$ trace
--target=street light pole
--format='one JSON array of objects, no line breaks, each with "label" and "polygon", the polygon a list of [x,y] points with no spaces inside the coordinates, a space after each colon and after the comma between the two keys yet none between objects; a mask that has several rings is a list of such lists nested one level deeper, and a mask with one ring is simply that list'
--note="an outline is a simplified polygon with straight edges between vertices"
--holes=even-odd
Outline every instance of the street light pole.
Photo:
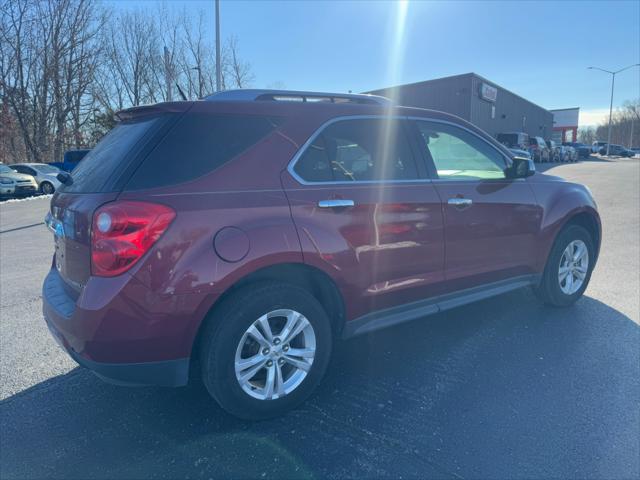
[{"label": "street light pole", "polygon": [[220,53],[220,25],[219,4],[219,0],[215,0],[215,14],[216,46],[216,91],[219,92],[221,91],[221,64]]},{"label": "street light pole", "polygon": [[610,103],[610,111],[608,129],[608,136],[607,143],[606,156],[609,156],[610,143],[611,139],[612,121],[612,109],[614,92],[615,80],[615,75],[623,71],[640,65],[640,64],[633,64],[621,69],[615,71],[611,71],[596,67],[591,66],[587,69],[593,69],[602,71],[611,74],[612,76],[611,96]]},{"label": "street light pole", "polygon": [[607,143],[606,156],[609,157],[609,152],[611,140],[612,120],[612,109],[614,92],[615,80],[615,76],[617,72],[613,72],[612,75],[611,98],[610,96],[610,110],[608,126],[608,132]]}]

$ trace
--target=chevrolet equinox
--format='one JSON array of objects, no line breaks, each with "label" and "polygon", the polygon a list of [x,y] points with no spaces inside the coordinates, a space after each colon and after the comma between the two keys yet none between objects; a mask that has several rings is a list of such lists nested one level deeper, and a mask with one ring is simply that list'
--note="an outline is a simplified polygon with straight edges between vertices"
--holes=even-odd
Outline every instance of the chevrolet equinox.
[{"label": "chevrolet equinox", "polygon": [[182,386],[197,370],[211,396],[227,411],[242,418],[259,419],[281,414],[305,400],[324,377],[334,342],[530,285],[545,303],[563,308],[583,296],[598,256],[602,228],[595,203],[587,187],[536,172],[532,160],[516,157],[487,134],[462,119],[441,112],[398,106],[383,97],[303,92],[240,90],[219,93],[198,101],[173,102],[132,108],[117,113],[117,124],[70,174],[61,174],[64,184],[53,196],[46,222],[54,234],[55,254],[43,287],[44,318],[55,339],[77,362],[106,380],[121,384]]}]

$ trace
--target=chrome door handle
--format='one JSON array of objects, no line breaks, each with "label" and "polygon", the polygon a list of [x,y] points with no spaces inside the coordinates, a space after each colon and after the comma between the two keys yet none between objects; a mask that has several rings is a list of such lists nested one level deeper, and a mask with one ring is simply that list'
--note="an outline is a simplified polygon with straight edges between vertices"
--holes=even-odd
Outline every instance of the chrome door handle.
[{"label": "chrome door handle", "polygon": [[354,207],[356,203],[352,200],[340,199],[333,199],[331,200],[321,200],[317,203],[319,208],[337,208]]},{"label": "chrome door handle", "polygon": [[448,199],[448,204],[453,206],[457,208],[464,208],[472,205],[473,202],[472,199],[465,198],[461,198],[455,197],[457,198],[452,198]]}]

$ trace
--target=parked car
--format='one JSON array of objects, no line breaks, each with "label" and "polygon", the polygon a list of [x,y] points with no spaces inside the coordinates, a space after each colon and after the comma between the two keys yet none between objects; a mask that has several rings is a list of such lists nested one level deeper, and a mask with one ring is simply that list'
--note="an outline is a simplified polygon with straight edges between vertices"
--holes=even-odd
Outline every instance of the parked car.
[{"label": "parked car", "polygon": [[60,173],[60,169],[51,165],[42,163],[24,163],[20,164],[14,164],[9,167],[20,173],[34,177],[37,183],[38,189],[42,194],[52,194],[60,187],[60,182],[57,178],[57,174]]},{"label": "parked car", "polygon": [[561,161],[560,160],[560,151],[559,147],[554,140],[547,140],[545,145],[549,148],[549,153],[550,161],[557,162]]},{"label": "parked car", "polygon": [[513,132],[509,133],[501,133],[497,134],[496,138],[498,142],[502,144],[508,148],[513,148],[523,150],[528,150],[530,144],[529,139],[529,135],[523,132]]},{"label": "parked car", "polygon": [[577,150],[573,147],[571,146],[567,146],[567,147],[569,154],[569,160],[567,161],[574,162],[578,161],[578,154]]},{"label": "parked car", "polygon": [[561,145],[570,146],[577,150],[578,158],[589,158],[590,154],[592,153],[591,151],[591,147],[582,143],[576,142],[563,142],[563,144]]},{"label": "parked car", "polygon": [[58,168],[63,171],[70,172],[76,167],[79,163],[90,151],[89,149],[73,149],[65,152],[62,162],[53,162],[48,165],[50,165]]},{"label": "parked car", "polygon": [[529,142],[529,150],[534,161],[537,162],[548,162],[551,157],[550,151],[545,141],[542,137],[530,137]]},{"label": "parked car", "polygon": [[559,161],[562,162],[570,162],[571,160],[571,149],[569,146],[565,145],[561,145],[557,148],[559,148]]},{"label": "parked car", "polygon": [[54,194],[46,221],[54,236],[55,258],[43,286],[43,314],[54,337],[78,363],[119,384],[185,385],[196,362],[207,390],[222,407],[238,417],[256,419],[282,414],[305,400],[324,376],[334,342],[530,285],[544,302],[564,308],[582,297],[598,257],[602,229],[594,201],[587,187],[535,172],[533,161],[513,156],[505,147],[473,125],[450,114],[396,106],[380,96],[244,90],[222,92],[199,101],[165,103],[119,111],[117,124],[71,173],[72,180]]},{"label": "parked car", "polygon": [[633,152],[634,156],[636,156],[640,155],[640,147],[634,147],[630,148],[630,151]]},{"label": "parked car", "polygon": [[5,164],[0,164],[0,197],[22,197],[32,195],[37,192],[37,184],[34,178],[28,175],[19,174]]},{"label": "parked car", "polygon": [[602,147],[605,146],[606,146],[607,142],[599,141],[594,141],[592,144],[592,153],[599,153]]},{"label": "parked car", "polygon": [[531,155],[530,154],[527,150],[523,150],[514,148],[509,148],[509,151],[515,156],[531,159]]},{"label": "parked car", "polygon": [[[610,144],[609,149],[609,156],[634,157],[634,152],[625,148],[624,146],[616,144]],[[602,155],[607,155],[607,145],[605,144],[602,148],[601,146],[599,153]]]}]

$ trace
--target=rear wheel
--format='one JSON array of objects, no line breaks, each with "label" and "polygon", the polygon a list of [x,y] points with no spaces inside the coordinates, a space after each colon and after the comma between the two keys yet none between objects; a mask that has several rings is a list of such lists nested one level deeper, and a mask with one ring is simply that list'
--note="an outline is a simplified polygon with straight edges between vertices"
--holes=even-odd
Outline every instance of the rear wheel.
[{"label": "rear wheel", "polygon": [[331,354],[332,338],[330,322],[323,308],[314,297],[305,290],[298,287],[279,283],[264,283],[239,290],[224,302],[215,312],[203,332],[201,354],[202,377],[207,390],[222,407],[235,416],[246,419],[262,419],[280,415],[302,403],[313,391],[323,377]]},{"label": "rear wheel", "polygon": [[555,306],[562,307],[571,305],[582,296],[588,285],[595,261],[595,247],[592,239],[588,231],[579,225],[570,225],[559,234],[550,252],[541,283],[536,289],[536,293],[545,303]]}]

